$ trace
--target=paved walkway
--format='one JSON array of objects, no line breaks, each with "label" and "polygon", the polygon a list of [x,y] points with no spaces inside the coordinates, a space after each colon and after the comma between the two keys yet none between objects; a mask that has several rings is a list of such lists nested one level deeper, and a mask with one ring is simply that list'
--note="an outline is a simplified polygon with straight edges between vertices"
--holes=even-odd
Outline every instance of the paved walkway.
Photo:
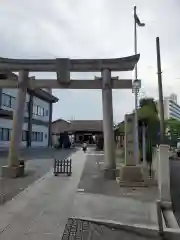
[{"label": "paved walkway", "polygon": [[71,216],[72,212],[73,202],[77,187],[83,167],[85,158],[82,152],[80,151],[72,155],[73,163],[73,173],[71,177],[55,177],[52,175],[52,171],[48,173],[42,178],[36,182],[28,188],[15,197],[13,201],[7,202],[4,206],[0,207],[0,233],[1,231],[0,240],[21,239],[28,240],[36,239],[40,240],[53,239],[51,240],[57,239],[59,240],[64,230],[65,225],[69,216]]},{"label": "paved walkway", "polygon": [[[80,150],[72,155],[73,165],[73,173],[71,177],[62,176],[58,177],[54,177],[51,171],[18,195],[11,201],[0,207],[0,240],[22,239],[27,240],[41,239],[56,240],[60,240],[69,217],[82,217],[95,218],[105,220],[113,220],[128,223],[137,223],[146,225],[156,226],[156,214],[153,202],[149,201],[144,202],[134,198],[129,198],[126,196],[118,196],[101,193],[94,193],[86,192],[84,187],[81,192],[77,192],[77,186],[83,185],[81,174],[83,170],[85,162],[87,156],[87,161],[95,161],[94,155],[88,156],[85,154]],[[128,232],[124,230],[118,230],[118,234],[111,235],[112,228],[107,235],[106,233],[103,239],[113,239],[112,236],[124,239],[137,239],[159,239],[158,235],[149,237],[140,233],[136,234]],[[94,238],[87,238],[90,239],[102,239],[97,236]]]},{"label": "paved walkway", "polygon": [[117,183],[113,179],[112,181],[104,179],[103,171],[101,171],[103,164],[104,156],[98,153],[95,155],[87,154],[87,159],[81,177],[80,182],[78,186],[79,192],[76,196],[74,204],[75,204],[75,211],[74,215],[79,216],[95,218],[104,219],[108,219],[125,223],[130,224],[139,224],[157,226],[156,207],[155,202],[157,198],[157,191],[155,187],[149,188],[141,188],[119,187]]},{"label": "paved walkway", "polygon": [[[12,199],[14,196],[26,188],[35,181],[41,177],[51,169],[53,165],[53,157],[55,157],[59,159],[62,159],[69,156],[72,152],[76,151],[76,149],[64,150],[65,149],[60,150],[48,149],[40,149],[38,150],[31,150],[25,151],[23,152],[23,156],[27,159],[26,163],[25,176],[22,178],[10,179],[6,179],[0,178],[0,194],[1,198],[0,200],[0,204]],[[0,160],[0,167],[4,164],[6,163],[7,159],[1,157]]]}]

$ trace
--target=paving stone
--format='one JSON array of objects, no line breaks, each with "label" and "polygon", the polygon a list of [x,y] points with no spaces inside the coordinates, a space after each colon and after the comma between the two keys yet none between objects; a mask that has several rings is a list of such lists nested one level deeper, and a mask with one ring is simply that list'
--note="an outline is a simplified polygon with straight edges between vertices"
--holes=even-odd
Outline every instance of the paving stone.
[{"label": "paving stone", "polygon": [[118,239],[129,240],[161,240],[160,236],[156,233],[147,231],[147,232],[139,230],[135,230],[129,231],[131,230],[113,228],[109,226],[101,224],[97,224],[90,221],[75,219],[70,218],[67,223],[62,237],[62,240],[70,240],[68,239],[75,240],[110,240],[110,239],[114,240]]}]

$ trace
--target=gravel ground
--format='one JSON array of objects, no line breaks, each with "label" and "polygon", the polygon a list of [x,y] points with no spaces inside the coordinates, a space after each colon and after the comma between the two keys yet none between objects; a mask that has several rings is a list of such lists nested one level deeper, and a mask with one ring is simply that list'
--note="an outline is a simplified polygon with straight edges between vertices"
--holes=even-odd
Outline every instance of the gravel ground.
[{"label": "gravel ground", "polygon": [[[53,157],[55,157],[59,159],[67,157],[73,152],[77,150],[75,149],[66,150],[44,149],[38,150],[32,150],[22,151],[21,153],[21,157],[25,159],[26,159],[26,168],[25,175],[23,178],[9,179],[0,179],[0,188],[1,200],[1,204],[6,202],[6,201],[10,200],[21,191],[22,191],[35,181],[39,179],[53,167]],[[0,156],[0,166],[6,164],[7,158],[6,159],[7,153],[8,152],[3,152],[4,157]]]}]

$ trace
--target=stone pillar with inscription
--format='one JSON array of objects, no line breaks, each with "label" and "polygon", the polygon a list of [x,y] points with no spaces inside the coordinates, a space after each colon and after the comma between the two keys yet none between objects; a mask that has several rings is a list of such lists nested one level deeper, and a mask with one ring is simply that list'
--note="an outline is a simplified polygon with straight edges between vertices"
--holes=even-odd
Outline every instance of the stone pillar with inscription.
[{"label": "stone pillar with inscription", "polygon": [[133,132],[134,124],[133,126],[134,120],[134,115],[132,114],[128,114],[126,115],[125,116],[125,140],[124,138],[125,144],[125,164],[128,166],[133,166],[135,165],[134,152],[134,135],[133,137],[134,131]]},{"label": "stone pillar with inscription", "polygon": [[143,174],[141,165],[136,165],[135,159],[134,148],[134,114],[127,114],[129,115],[125,115],[125,140],[124,138],[125,144],[125,150],[124,148],[125,154],[125,164],[120,170],[120,185],[122,184],[126,184],[131,183],[129,184],[143,182]]}]

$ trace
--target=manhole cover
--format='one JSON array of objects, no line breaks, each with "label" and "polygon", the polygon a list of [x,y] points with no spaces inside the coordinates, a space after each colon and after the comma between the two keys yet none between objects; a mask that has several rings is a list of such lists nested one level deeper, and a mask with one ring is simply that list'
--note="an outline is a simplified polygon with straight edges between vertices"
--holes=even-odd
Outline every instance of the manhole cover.
[{"label": "manhole cover", "polygon": [[90,230],[90,223],[86,221],[82,221],[74,219],[68,219],[68,221],[65,228],[63,235],[62,240],[67,240],[72,239],[70,240],[81,239],[88,239],[89,234]]},{"label": "manhole cover", "polygon": [[103,240],[101,239],[105,240],[107,239],[109,240],[109,236],[108,231],[112,232],[113,230],[106,227],[106,226],[93,223],[90,221],[83,220],[70,218],[67,223],[63,234],[62,240],[70,240],[68,239],[75,240]]}]

